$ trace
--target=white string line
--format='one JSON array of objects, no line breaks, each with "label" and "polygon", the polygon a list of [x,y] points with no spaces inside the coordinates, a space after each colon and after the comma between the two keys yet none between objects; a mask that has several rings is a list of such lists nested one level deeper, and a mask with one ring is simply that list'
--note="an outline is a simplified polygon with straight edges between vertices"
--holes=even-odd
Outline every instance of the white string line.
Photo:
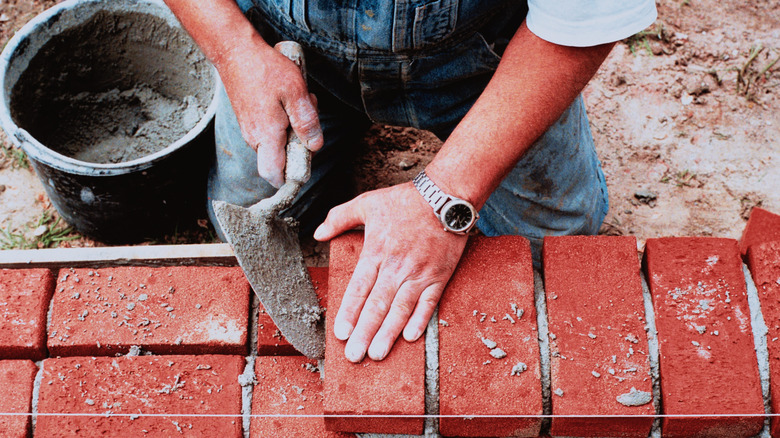
[{"label": "white string line", "polygon": [[[727,418],[762,417],[779,417],[780,413],[747,413],[743,414],[639,414],[632,415],[608,414],[596,414],[590,415],[586,414],[520,415],[511,414],[501,415],[486,415],[482,414],[470,415],[458,415],[450,414],[432,415],[426,414],[414,415],[392,414],[252,414],[247,416],[254,418],[453,418],[457,419],[496,418],[516,419],[526,418],[530,419],[541,418],[592,418],[596,419],[635,418],[699,418],[704,419]],[[26,416],[49,417],[131,417],[135,419],[142,417],[177,417],[230,418],[243,418],[244,414],[199,414],[139,413],[114,413],[110,412],[104,413],[19,413],[0,413],[0,417],[4,416],[19,417]]]}]

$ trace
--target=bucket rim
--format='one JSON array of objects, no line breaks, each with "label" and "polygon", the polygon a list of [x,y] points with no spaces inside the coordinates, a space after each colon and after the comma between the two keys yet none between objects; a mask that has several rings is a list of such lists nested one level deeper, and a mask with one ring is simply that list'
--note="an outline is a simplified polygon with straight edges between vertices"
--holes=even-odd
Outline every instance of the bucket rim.
[{"label": "bucket rim", "polygon": [[55,151],[42,144],[26,130],[16,124],[10,112],[10,96],[6,96],[4,89],[8,68],[18,47],[31,36],[34,31],[60,15],[63,11],[83,7],[96,7],[94,13],[104,10],[116,11],[125,6],[130,7],[148,5],[156,7],[157,11],[149,9],[137,11],[162,18],[171,25],[181,27],[180,23],[162,0],[115,0],[108,2],[101,0],[66,0],[42,12],[22,26],[10,39],[0,54],[0,125],[15,146],[20,147],[31,160],[66,172],[83,175],[118,175],[146,169],[191,142],[205,130],[213,120],[219,103],[219,89],[221,85],[216,68],[207,60],[211,72],[213,93],[207,109],[195,126],[182,136],[159,151],[133,160],[117,163],[96,163],[78,160]]}]

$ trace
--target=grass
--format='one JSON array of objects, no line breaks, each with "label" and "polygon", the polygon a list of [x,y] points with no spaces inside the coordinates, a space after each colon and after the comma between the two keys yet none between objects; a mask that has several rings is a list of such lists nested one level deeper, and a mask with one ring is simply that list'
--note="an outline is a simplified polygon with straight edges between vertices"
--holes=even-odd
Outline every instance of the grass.
[{"label": "grass", "polygon": [[49,209],[43,212],[38,220],[27,225],[20,232],[14,232],[7,228],[0,229],[0,250],[21,249],[36,249],[58,247],[61,242],[70,241],[82,237],[75,233],[73,229],[65,224]]},{"label": "grass", "polygon": [[693,180],[697,177],[696,173],[687,169],[671,174],[668,172],[658,181],[664,183],[672,183],[679,187],[695,187]]},{"label": "grass", "polygon": [[0,144],[0,163],[10,163],[12,168],[30,169],[30,163],[26,153],[22,149],[10,146],[4,142]]},{"label": "grass", "polygon": [[656,24],[653,28],[639,32],[636,34],[624,40],[632,54],[636,54],[638,50],[644,49],[650,56],[653,56],[652,50],[650,44],[650,38],[654,38],[660,41],[666,42],[670,42],[670,36],[663,24]]},{"label": "grass", "polygon": [[762,67],[758,68],[753,68],[758,57],[764,51],[765,47],[759,42],[757,45],[751,46],[748,52],[748,58],[741,68],[732,68],[737,72],[736,87],[736,93],[744,96],[749,100],[754,100],[757,86],[762,79],[767,79],[770,73],[780,60],[780,55]]}]

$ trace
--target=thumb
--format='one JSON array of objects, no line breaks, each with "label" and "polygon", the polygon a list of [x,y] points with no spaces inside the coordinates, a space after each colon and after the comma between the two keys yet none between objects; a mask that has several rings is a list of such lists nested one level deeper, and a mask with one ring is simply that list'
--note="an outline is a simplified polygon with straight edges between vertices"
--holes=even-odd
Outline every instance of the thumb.
[{"label": "thumb", "polygon": [[285,105],[285,109],[289,117],[291,127],[306,146],[312,152],[319,150],[324,145],[324,139],[319,119],[316,101],[312,99],[313,95],[308,94],[304,97],[301,97],[290,105]]},{"label": "thumb", "polygon": [[337,206],[330,210],[325,220],[315,231],[313,237],[319,241],[326,241],[335,237],[344,232],[365,224],[365,219],[362,213],[361,202],[361,198],[356,198],[344,204]]}]

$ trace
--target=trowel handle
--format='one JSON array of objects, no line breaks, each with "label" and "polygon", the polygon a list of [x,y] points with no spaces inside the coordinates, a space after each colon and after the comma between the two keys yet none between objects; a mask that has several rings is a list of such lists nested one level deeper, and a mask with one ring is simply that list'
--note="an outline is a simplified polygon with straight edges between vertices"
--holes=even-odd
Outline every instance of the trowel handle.
[{"label": "trowel handle", "polygon": [[[286,149],[285,184],[292,183],[299,186],[295,190],[296,195],[300,187],[309,180],[311,172],[311,153],[290,127],[288,130],[288,141]],[[292,41],[283,41],[276,44],[274,48],[296,64],[301,70],[305,82],[306,80],[306,69],[304,55],[301,45]]]}]

